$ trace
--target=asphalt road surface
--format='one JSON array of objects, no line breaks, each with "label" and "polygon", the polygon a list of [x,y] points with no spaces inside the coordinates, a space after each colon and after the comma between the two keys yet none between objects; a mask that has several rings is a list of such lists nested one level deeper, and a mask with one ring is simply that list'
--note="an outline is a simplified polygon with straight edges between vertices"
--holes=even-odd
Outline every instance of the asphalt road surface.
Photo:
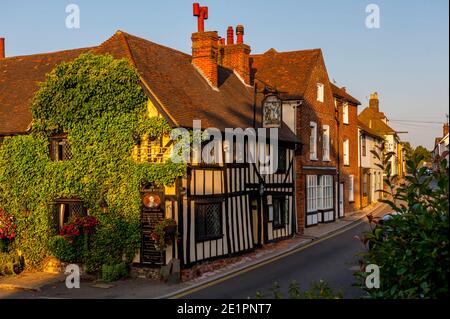
[{"label": "asphalt road surface", "polygon": [[357,253],[364,250],[362,244],[353,237],[360,234],[369,227],[365,222],[343,233],[288,256],[225,281],[182,297],[190,299],[204,298],[209,299],[215,298],[220,299],[255,298],[257,292],[261,292],[270,299],[273,295],[270,290],[274,282],[279,282],[280,290],[286,297],[289,284],[294,280],[299,284],[302,291],[308,289],[312,282],[322,280],[326,281],[334,291],[342,290],[345,298],[360,298],[365,293],[360,289],[352,285],[355,281],[354,272],[359,269]]}]

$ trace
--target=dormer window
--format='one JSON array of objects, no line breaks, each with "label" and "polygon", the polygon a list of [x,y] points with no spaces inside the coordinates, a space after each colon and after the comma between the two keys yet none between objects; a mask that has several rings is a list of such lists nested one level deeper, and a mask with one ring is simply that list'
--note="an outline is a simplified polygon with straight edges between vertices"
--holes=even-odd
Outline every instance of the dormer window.
[{"label": "dormer window", "polygon": [[317,86],[317,101],[322,102],[323,104],[324,100],[324,85],[322,83],[318,83]]},{"label": "dormer window", "polygon": [[69,160],[73,157],[72,156],[71,148],[66,136],[56,136],[50,138],[50,156],[53,162],[54,161],[64,161]]}]

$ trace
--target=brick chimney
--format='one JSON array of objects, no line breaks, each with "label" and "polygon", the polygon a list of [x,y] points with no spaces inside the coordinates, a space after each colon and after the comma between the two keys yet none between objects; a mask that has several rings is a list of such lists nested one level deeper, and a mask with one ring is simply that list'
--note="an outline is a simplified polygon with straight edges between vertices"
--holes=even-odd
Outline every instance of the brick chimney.
[{"label": "brick chimney", "polygon": [[204,31],[204,20],[208,19],[208,7],[201,7],[198,3],[194,3],[193,8],[194,16],[198,17],[198,32],[193,33],[191,38],[192,40],[192,63],[210,83],[214,87],[218,87],[218,57],[219,37],[217,31]]},{"label": "brick chimney", "polygon": [[250,54],[251,50],[249,45],[244,44],[244,28],[241,24],[236,27],[236,32],[237,40],[234,44],[234,35],[233,28],[230,26],[227,31],[227,42],[223,49],[222,66],[235,71],[247,85],[250,85]]},{"label": "brick chimney", "polygon": [[449,135],[449,125],[448,123],[444,123],[443,128],[443,137],[445,137],[448,133]]},{"label": "brick chimney", "polygon": [[4,59],[5,57],[5,38],[0,38],[0,59]]},{"label": "brick chimney", "polygon": [[378,93],[376,92],[372,93],[374,94],[370,94],[369,107],[370,108],[376,109],[376,111],[379,111],[379,102]]}]

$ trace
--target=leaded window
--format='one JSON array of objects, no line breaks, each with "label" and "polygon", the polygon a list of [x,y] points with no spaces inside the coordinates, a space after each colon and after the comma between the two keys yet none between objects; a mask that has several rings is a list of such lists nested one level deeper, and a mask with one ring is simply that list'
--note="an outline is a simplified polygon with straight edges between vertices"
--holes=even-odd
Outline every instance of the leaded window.
[{"label": "leaded window", "polygon": [[72,157],[71,147],[66,137],[52,137],[50,140],[50,155],[52,160],[55,161],[63,161],[70,160]]},{"label": "leaded window", "polygon": [[196,203],[195,208],[196,237],[196,241],[203,241],[217,239],[222,237],[222,202],[213,202],[211,203]]},{"label": "leaded window", "polygon": [[56,210],[56,219],[58,231],[62,229],[70,220],[78,216],[87,216],[87,211],[84,206],[82,201],[75,199],[62,199],[57,201],[55,206]]},{"label": "leaded window", "polygon": [[276,228],[281,228],[285,227],[287,220],[287,214],[288,210],[287,208],[288,202],[285,197],[281,197],[277,198],[273,198],[273,227]]}]

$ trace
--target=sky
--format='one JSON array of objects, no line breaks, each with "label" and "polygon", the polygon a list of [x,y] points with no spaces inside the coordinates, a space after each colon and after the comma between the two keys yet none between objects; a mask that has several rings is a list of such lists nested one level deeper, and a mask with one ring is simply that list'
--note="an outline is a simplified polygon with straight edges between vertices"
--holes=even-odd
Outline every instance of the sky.
[{"label": "sky", "polygon": [[[225,37],[227,26],[245,25],[245,42],[251,46],[253,53],[262,53],[271,48],[282,51],[322,48],[330,78],[340,86],[345,86],[348,92],[361,101],[360,111],[367,105],[370,92],[378,92],[380,97],[380,108],[390,120],[390,125],[402,133],[401,138],[415,146],[422,145],[430,149],[434,146],[434,138],[442,135],[442,126],[449,111],[449,0],[308,0],[225,0],[202,0],[200,4],[209,6],[209,18],[205,23],[206,30],[215,30]],[[43,0],[37,1],[7,0],[0,7],[0,37],[6,37],[6,56],[24,55],[100,45],[118,29],[187,53],[191,52],[191,33],[196,31],[196,19],[192,15],[192,0],[151,1],[147,0],[108,1],[104,0]],[[80,28],[66,28],[66,7],[70,4],[76,4],[80,9]],[[379,28],[366,28],[366,7],[370,4],[376,4],[379,9]]]}]

